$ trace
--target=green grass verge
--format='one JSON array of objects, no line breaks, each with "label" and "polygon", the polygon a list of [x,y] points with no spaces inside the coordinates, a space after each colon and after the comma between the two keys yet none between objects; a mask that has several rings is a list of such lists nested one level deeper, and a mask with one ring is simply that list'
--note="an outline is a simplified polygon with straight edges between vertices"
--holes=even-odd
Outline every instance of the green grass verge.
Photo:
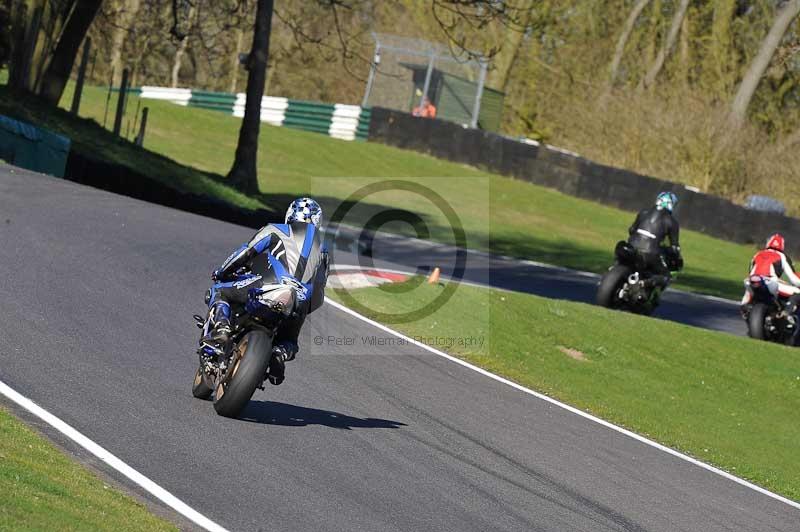
[{"label": "green grass verge", "polygon": [[0,530],[30,531],[63,530],[87,531],[92,530],[139,531],[178,530],[174,525],[154,516],[141,504],[106,484],[70,459],[48,442],[5,411],[0,410],[0,490],[2,497],[0,504]]},{"label": "green grass verge", "polygon": [[[429,316],[394,327],[411,336],[456,338],[485,337],[484,345],[445,345],[445,350],[475,364],[686,453],[795,500],[800,500],[800,463],[797,459],[797,443],[800,439],[800,355],[790,348],[581,304],[461,285],[441,309]],[[409,292],[407,283],[352,291],[349,295],[370,308],[370,318],[383,313],[413,312],[438,295],[444,288],[425,284]],[[571,350],[584,361],[569,356],[564,350]],[[328,290],[333,297],[341,300],[334,290]]]},{"label": "green grass verge", "polygon": [[[116,138],[103,128],[94,120],[77,118],[62,110],[54,109],[42,103],[37,98],[12,94],[4,87],[0,86],[0,113],[35,124],[71,138],[73,149],[99,159],[133,168],[176,189],[218,198],[224,201],[250,209],[265,207],[258,198],[250,198],[221,182],[220,177],[185,164],[181,164],[165,156],[152,151],[139,148],[129,142]],[[101,96],[98,89],[88,90],[89,95],[95,93],[97,97]],[[109,124],[110,129],[113,125],[113,108]],[[87,97],[85,102],[87,106],[93,100]],[[98,122],[102,123],[102,113]]]},{"label": "green grass verge", "polygon": [[[464,227],[470,247],[599,273],[610,265],[614,243],[625,235],[633,214],[568,196],[552,190],[404,150],[371,143],[338,141],[324,135],[267,126],[262,129],[259,162],[261,197],[247,198],[224,184],[223,176],[231,166],[241,120],[220,112],[183,107],[167,103],[130,97],[127,114],[131,117],[140,105],[151,108],[144,151],[110,138],[101,127],[25,100],[22,106],[0,87],[0,112],[30,120],[72,137],[78,148],[136,168],[174,187],[217,197],[248,209],[271,204],[278,210],[287,197],[310,194],[320,197],[325,208],[339,203],[358,187],[377,178],[405,178],[431,188],[445,198],[458,215]],[[682,240],[687,266],[675,285],[686,289],[738,299],[753,247],[729,243],[685,230]],[[359,222],[385,208],[407,209],[421,216],[431,230],[431,239],[452,242],[449,223],[436,206],[407,193],[385,192],[368,197],[366,207],[354,210],[352,221]],[[103,124],[106,104],[106,90],[87,86],[81,106],[81,115]],[[111,98],[106,126],[112,126],[115,101]],[[73,85],[68,86],[61,105],[70,105]],[[400,233],[409,228],[395,227]],[[652,199],[643,198],[643,206]]]}]

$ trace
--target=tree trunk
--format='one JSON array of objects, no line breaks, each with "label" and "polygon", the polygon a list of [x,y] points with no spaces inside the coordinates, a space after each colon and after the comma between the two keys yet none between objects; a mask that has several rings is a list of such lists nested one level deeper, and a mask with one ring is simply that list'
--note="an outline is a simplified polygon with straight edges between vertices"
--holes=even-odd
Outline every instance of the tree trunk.
[{"label": "tree trunk", "polygon": [[147,57],[150,50],[150,45],[154,36],[154,32],[148,32],[142,40],[141,42],[135,41],[136,50],[138,52],[130,67],[130,73],[131,73],[128,86],[133,87],[138,85],[138,78],[143,60]]},{"label": "tree trunk", "polygon": [[112,72],[112,85],[117,86],[123,69],[122,60],[122,54],[126,37],[140,8],[140,0],[122,0],[122,9],[118,16],[112,31],[110,57],[109,66]]},{"label": "tree trunk", "polygon": [[189,9],[188,18],[188,24],[186,33],[181,40],[177,48],[174,58],[171,73],[171,87],[175,89],[178,85],[179,72],[181,67],[183,57],[186,51],[189,39],[194,23],[195,14],[197,10],[194,4],[191,4]]},{"label": "tree trunk", "polygon": [[734,127],[740,127],[745,121],[748,108],[759,84],[772,59],[775,52],[788,28],[800,12],[800,0],[790,0],[778,12],[770,30],[762,42],[758,53],[749,66],[742,80],[731,106],[729,117],[729,124]]},{"label": "tree trunk", "polygon": [[638,0],[631,11],[623,27],[623,31],[618,40],[610,68],[610,72],[608,84],[609,89],[613,86],[617,78],[619,69],[625,48],[638,18],[651,0]]},{"label": "tree trunk", "polygon": [[24,21],[27,17],[27,6],[24,2],[18,1],[11,4],[10,17],[10,38],[9,40],[10,48],[8,60],[8,87],[12,90],[16,88],[16,81],[21,64],[21,52],[24,46]]},{"label": "tree trunk", "polygon": [[658,51],[664,42],[663,27],[663,0],[653,0],[649,24],[645,31],[646,46],[643,52],[642,57],[641,65],[644,70],[655,61]]},{"label": "tree trunk", "polygon": [[[525,11],[519,23],[519,27],[513,27],[507,26],[503,28],[503,42],[502,47],[492,59],[492,64],[493,68],[488,74],[486,80],[486,86],[494,88],[506,92],[512,68],[522,48],[526,32],[530,24],[530,11]],[[521,4],[521,8],[532,10],[534,2],[529,0]],[[549,9],[546,5],[543,9]]]},{"label": "tree trunk", "polygon": [[230,183],[244,192],[250,194],[258,193],[257,162],[258,141],[261,119],[261,108],[264,91],[271,27],[271,23],[274,4],[273,0],[258,0],[257,5],[252,48],[250,52],[247,65],[248,75],[246,94],[245,112],[240,130],[239,138],[233,165],[228,175]]},{"label": "tree trunk", "polygon": [[666,42],[659,52],[653,65],[643,80],[642,86],[646,88],[652,86],[663,67],[675,44],[689,6],[690,0],[681,0],[673,18]]},{"label": "tree trunk", "polygon": [[505,90],[510,76],[511,67],[514,63],[525,37],[525,31],[512,28],[507,28],[503,48],[493,59],[494,69],[487,78],[486,85],[501,90]]},{"label": "tree trunk", "polygon": [[48,67],[53,55],[55,47],[62,34],[65,25],[77,3],[77,0],[71,0],[57,4],[53,2],[45,2],[41,18],[40,31],[36,38],[36,44],[32,58],[30,74],[30,86],[32,91],[37,93],[40,91],[43,74]]},{"label": "tree trunk", "polygon": [[78,0],[77,4],[65,26],[64,30],[48,67],[44,74],[42,81],[40,95],[46,101],[53,105],[57,105],[61,97],[73,67],[76,56],[82,42],[90,26],[100,7],[102,0]]},{"label": "tree trunk", "polygon": [[230,93],[237,93],[237,88],[240,63],[239,58],[242,48],[244,32],[240,27],[235,30],[236,39],[235,37],[235,48],[231,63],[231,70]]},{"label": "tree trunk", "polygon": [[733,46],[732,27],[733,18],[737,7],[737,0],[718,0],[715,5],[709,45],[702,71],[715,98],[728,99],[734,82],[736,66],[735,54]]},{"label": "tree trunk", "polygon": [[688,14],[684,19],[680,33],[680,63],[679,80],[684,86],[688,87],[690,83],[691,73],[691,60],[692,56],[690,43],[691,33],[690,17]]},{"label": "tree trunk", "polygon": [[279,66],[277,58],[272,61],[270,61],[266,72],[266,78],[264,90],[264,94],[268,96],[270,93],[272,80],[274,79],[274,75]]},{"label": "tree trunk", "polygon": [[30,76],[33,51],[39,32],[39,23],[41,19],[43,8],[42,1],[18,1],[14,8],[12,16],[13,24],[13,50],[9,67],[9,85],[13,90],[26,91],[31,89]]}]

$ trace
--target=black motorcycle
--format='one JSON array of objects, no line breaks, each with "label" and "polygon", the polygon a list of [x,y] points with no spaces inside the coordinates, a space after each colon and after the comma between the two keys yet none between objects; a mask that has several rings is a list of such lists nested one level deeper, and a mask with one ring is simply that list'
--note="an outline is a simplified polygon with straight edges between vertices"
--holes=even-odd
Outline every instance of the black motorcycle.
[{"label": "black motorcycle", "polygon": [[753,296],[751,304],[744,308],[742,314],[748,326],[748,336],[755,339],[759,339],[786,345],[796,345],[797,339],[797,322],[798,318],[796,309],[784,298],[774,295],[767,286],[767,280],[760,276],[755,275],[748,278],[745,283]]},{"label": "black motorcycle", "polygon": [[[615,249],[615,264],[610,267],[600,280],[596,297],[597,304],[610,309],[624,310],[639,314],[648,315],[652,313],[660,302],[660,297],[664,287],[663,279],[655,279],[656,275],[648,271],[643,258],[632,245],[625,241],[619,241]],[[668,269],[673,272],[678,271],[682,268],[683,262],[679,255],[671,248],[664,248],[662,256]]]},{"label": "black motorcycle", "polygon": [[[263,389],[263,383],[267,379],[273,341],[278,326],[295,312],[297,301],[296,288],[290,284],[275,284],[262,287],[258,297],[262,307],[257,316],[249,314],[243,309],[234,309],[231,321],[232,333],[227,344],[218,348],[205,345],[198,349],[199,366],[195,374],[192,392],[195,397],[207,400],[213,398],[214,408],[219,415],[236,418],[249,401],[256,389]],[[205,318],[195,314],[194,318],[205,336]],[[210,297],[207,293],[206,304]]]}]

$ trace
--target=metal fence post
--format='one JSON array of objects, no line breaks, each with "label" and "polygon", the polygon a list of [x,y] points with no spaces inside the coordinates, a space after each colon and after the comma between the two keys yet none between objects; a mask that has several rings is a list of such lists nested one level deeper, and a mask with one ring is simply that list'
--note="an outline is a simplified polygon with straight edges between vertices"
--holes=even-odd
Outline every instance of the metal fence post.
[{"label": "metal fence post", "polygon": [[95,49],[92,60],[92,66],[90,74],[90,79],[94,80],[94,75],[96,64],[98,50],[96,49]]},{"label": "metal fence post", "polygon": [[[137,126],[139,114],[139,110],[141,106],[141,99],[137,99],[137,106],[134,115],[133,123],[132,128],[135,135]],[[128,126],[125,137],[128,138],[130,134],[131,128],[130,120],[128,120]]]},{"label": "metal fence post", "polygon": [[111,96],[113,89],[113,81],[115,73],[115,69],[111,72],[106,100],[105,104],[104,115],[103,128],[105,128],[107,123],[108,113],[110,102]]},{"label": "metal fence post", "polygon": [[470,127],[474,129],[478,127],[479,116],[480,112],[482,96],[487,72],[488,63],[482,56],[479,60],[480,64],[480,71],[477,89],[472,114]]},{"label": "metal fence post", "polygon": [[362,107],[366,107],[368,103],[369,97],[371,93],[377,68],[380,63],[380,44],[376,43],[373,62],[372,62],[369,74],[364,96],[362,102]]},{"label": "metal fence post", "polygon": [[135,144],[139,146],[143,146],[143,144],[145,133],[149,108],[145,106],[142,111],[142,115],[139,133],[138,134],[135,140]]},{"label": "metal fence post", "polygon": [[78,75],[70,112],[74,115],[78,114],[87,67],[89,59],[89,55],[91,47],[91,37],[85,37],[83,52],[80,66],[79,67]]},{"label": "metal fence post", "polygon": [[129,72],[127,68],[124,68],[122,75],[122,79],[118,95],[117,107],[113,131],[114,135],[119,136],[121,131],[122,121],[126,98]]},{"label": "metal fence post", "polygon": [[435,57],[433,50],[431,50],[423,88],[422,94],[420,100],[419,107],[423,109],[424,102],[427,97],[428,92],[430,85],[431,78],[434,65]]}]

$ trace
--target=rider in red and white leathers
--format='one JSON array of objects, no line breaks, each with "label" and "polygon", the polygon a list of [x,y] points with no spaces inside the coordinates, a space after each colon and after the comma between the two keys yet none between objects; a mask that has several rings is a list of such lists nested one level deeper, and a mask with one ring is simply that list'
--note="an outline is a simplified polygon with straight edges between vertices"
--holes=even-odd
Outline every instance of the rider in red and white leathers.
[{"label": "rider in red and white leathers", "polygon": [[[800,301],[800,277],[795,273],[791,259],[784,252],[785,245],[784,238],[779,234],[774,234],[768,239],[766,248],[755,254],[751,262],[750,277],[757,276],[762,278],[764,283],[773,295],[778,295],[789,300],[794,308]],[[743,310],[751,303],[753,295],[750,285],[750,278],[745,282],[746,290],[741,302]],[[781,275],[786,275],[789,283],[781,280]]]}]

